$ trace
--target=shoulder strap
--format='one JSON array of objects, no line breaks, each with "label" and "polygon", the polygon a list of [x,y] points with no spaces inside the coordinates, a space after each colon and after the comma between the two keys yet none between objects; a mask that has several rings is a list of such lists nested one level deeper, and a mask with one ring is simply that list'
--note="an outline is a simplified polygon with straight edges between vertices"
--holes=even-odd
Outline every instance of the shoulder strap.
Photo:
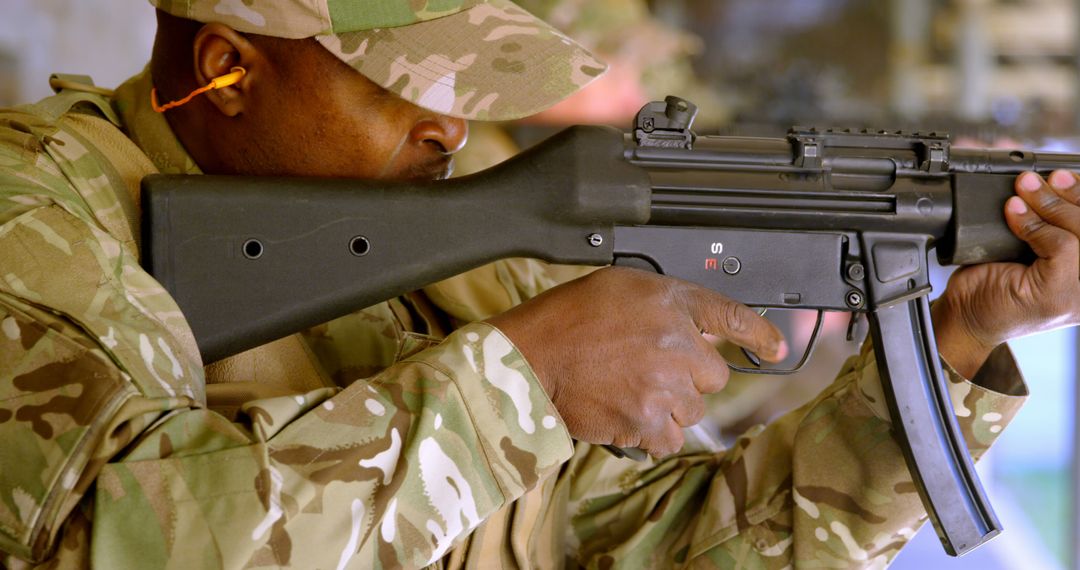
[{"label": "shoulder strap", "polygon": [[121,124],[119,117],[112,107],[109,99],[112,91],[95,86],[91,78],[85,75],[53,74],[50,78],[50,85],[57,94],[30,105],[19,106],[19,110],[29,112],[50,122],[54,122],[80,104],[88,106],[101,116],[116,126]]}]

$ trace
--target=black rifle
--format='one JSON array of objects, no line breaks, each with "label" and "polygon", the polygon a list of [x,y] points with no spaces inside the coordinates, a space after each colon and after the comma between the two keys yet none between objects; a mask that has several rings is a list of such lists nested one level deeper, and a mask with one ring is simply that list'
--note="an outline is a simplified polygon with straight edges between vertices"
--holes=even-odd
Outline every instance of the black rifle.
[{"label": "black rifle", "polygon": [[944,265],[1030,259],[1031,251],[1006,228],[1002,213],[1018,172],[1080,169],[1080,156],[1001,150],[952,150],[947,135],[873,131],[794,129],[784,139],[697,136],[690,130],[697,110],[690,102],[671,97],[643,108],[630,135],[606,127],[573,127],[488,172],[441,182],[393,183],[350,180],[215,177],[152,177],[144,180],[143,264],[173,295],[191,326],[206,362],[215,361],[501,258],[530,257],[565,264],[601,265],[628,263],[702,284],[750,306],[812,309],[867,314],[880,374],[898,440],[919,493],[948,554],[965,553],[1002,531],[972,465],[946,389],[929,315],[928,251],[933,247]]}]

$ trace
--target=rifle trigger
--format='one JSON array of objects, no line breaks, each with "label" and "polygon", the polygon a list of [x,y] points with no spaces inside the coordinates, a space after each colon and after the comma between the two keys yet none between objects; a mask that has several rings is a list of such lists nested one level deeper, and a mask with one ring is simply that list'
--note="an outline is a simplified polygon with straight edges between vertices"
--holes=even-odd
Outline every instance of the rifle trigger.
[{"label": "rifle trigger", "polygon": [[[762,365],[760,357],[748,349],[740,347],[742,352],[749,362],[755,367],[760,369]],[[757,309],[759,316],[764,317],[768,310],[767,306]]]},{"label": "rifle trigger", "polygon": [[846,341],[851,342],[855,340],[856,336],[860,334],[861,315],[853,311],[850,315],[846,333]]},{"label": "rifle trigger", "polygon": [[753,352],[745,348],[741,348],[742,352],[749,362],[757,368],[761,368],[761,359]]},{"label": "rifle trigger", "polygon": [[622,448],[612,445],[603,445],[604,449],[610,453],[615,457],[620,459],[624,458],[628,458],[634,461],[643,462],[648,459],[648,454],[644,451],[638,448]]},{"label": "rifle trigger", "polygon": [[743,367],[728,363],[728,368],[734,372],[748,374],[788,375],[797,373],[804,367],[815,348],[821,331],[824,320],[824,311],[818,309],[815,325],[805,352],[798,363],[794,368],[786,369],[760,368],[760,360],[757,356],[743,348],[743,352],[757,368]]}]

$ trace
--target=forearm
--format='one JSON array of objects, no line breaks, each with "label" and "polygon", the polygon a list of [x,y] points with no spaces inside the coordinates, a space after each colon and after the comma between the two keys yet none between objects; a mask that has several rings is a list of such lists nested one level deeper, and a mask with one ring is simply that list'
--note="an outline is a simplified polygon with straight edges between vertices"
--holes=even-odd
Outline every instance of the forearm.
[{"label": "forearm", "polygon": [[335,567],[350,560],[362,567],[400,566],[417,567],[432,563],[492,513],[527,491],[568,458],[572,450],[568,435],[525,363],[500,333],[484,325],[469,325],[437,347],[422,352],[367,381],[359,381],[339,393],[329,389],[249,403],[242,408],[248,422],[235,424],[209,411],[193,409],[176,412],[138,437],[138,443],[101,469],[93,503],[92,530],[94,545],[94,564],[103,567],[149,566],[179,557],[195,561],[194,567],[232,567],[253,564],[280,567]]},{"label": "forearm", "polygon": [[[78,491],[97,490],[82,499],[83,509],[55,518],[48,528],[64,545],[54,556],[106,568],[143,567],[183,556],[197,567],[211,568],[256,565],[333,568],[356,557],[367,567],[385,566],[419,567],[430,564],[490,515],[531,488],[571,456],[570,437],[520,355],[496,330],[484,325],[469,325],[441,344],[339,393],[331,389],[252,402],[242,407],[242,423],[233,423],[205,409],[176,407],[158,423],[93,418],[95,422],[122,427],[123,457],[107,457],[119,449],[99,442],[85,445],[95,459],[66,477],[79,480]],[[65,518],[93,510],[93,526],[64,525]],[[127,417],[153,403],[137,395],[123,406]],[[51,548],[42,540],[40,551],[16,555],[40,560]],[[59,453],[52,462],[57,465],[70,464],[70,457]],[[95,548],[68,548],[89,539]],[[64,502],[75,508],[78,496]]]}]

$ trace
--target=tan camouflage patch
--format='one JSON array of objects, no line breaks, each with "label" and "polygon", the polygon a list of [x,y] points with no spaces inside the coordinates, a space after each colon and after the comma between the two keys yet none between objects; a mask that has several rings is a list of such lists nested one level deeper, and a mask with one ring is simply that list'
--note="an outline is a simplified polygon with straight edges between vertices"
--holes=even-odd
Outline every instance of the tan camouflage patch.
[{"label": "tan camouflage patch", "polygon": [[327,0],[150,0],[151,5],[175,16],[196,21],[223,23],[238,31],[285,38],[303,38],[330,31],[332,26],[326,4]]},{"label": "tan camouflage patch", "polygon": [[554,104],[580,89],[603,73],[607,67],[569,38],[506,0],[492,0],[451,16],[407,26],[320,36],[316,38],[331,52],[376,83],[421,107],[455,117],[485,120],[509,120],[529,116]]}]

